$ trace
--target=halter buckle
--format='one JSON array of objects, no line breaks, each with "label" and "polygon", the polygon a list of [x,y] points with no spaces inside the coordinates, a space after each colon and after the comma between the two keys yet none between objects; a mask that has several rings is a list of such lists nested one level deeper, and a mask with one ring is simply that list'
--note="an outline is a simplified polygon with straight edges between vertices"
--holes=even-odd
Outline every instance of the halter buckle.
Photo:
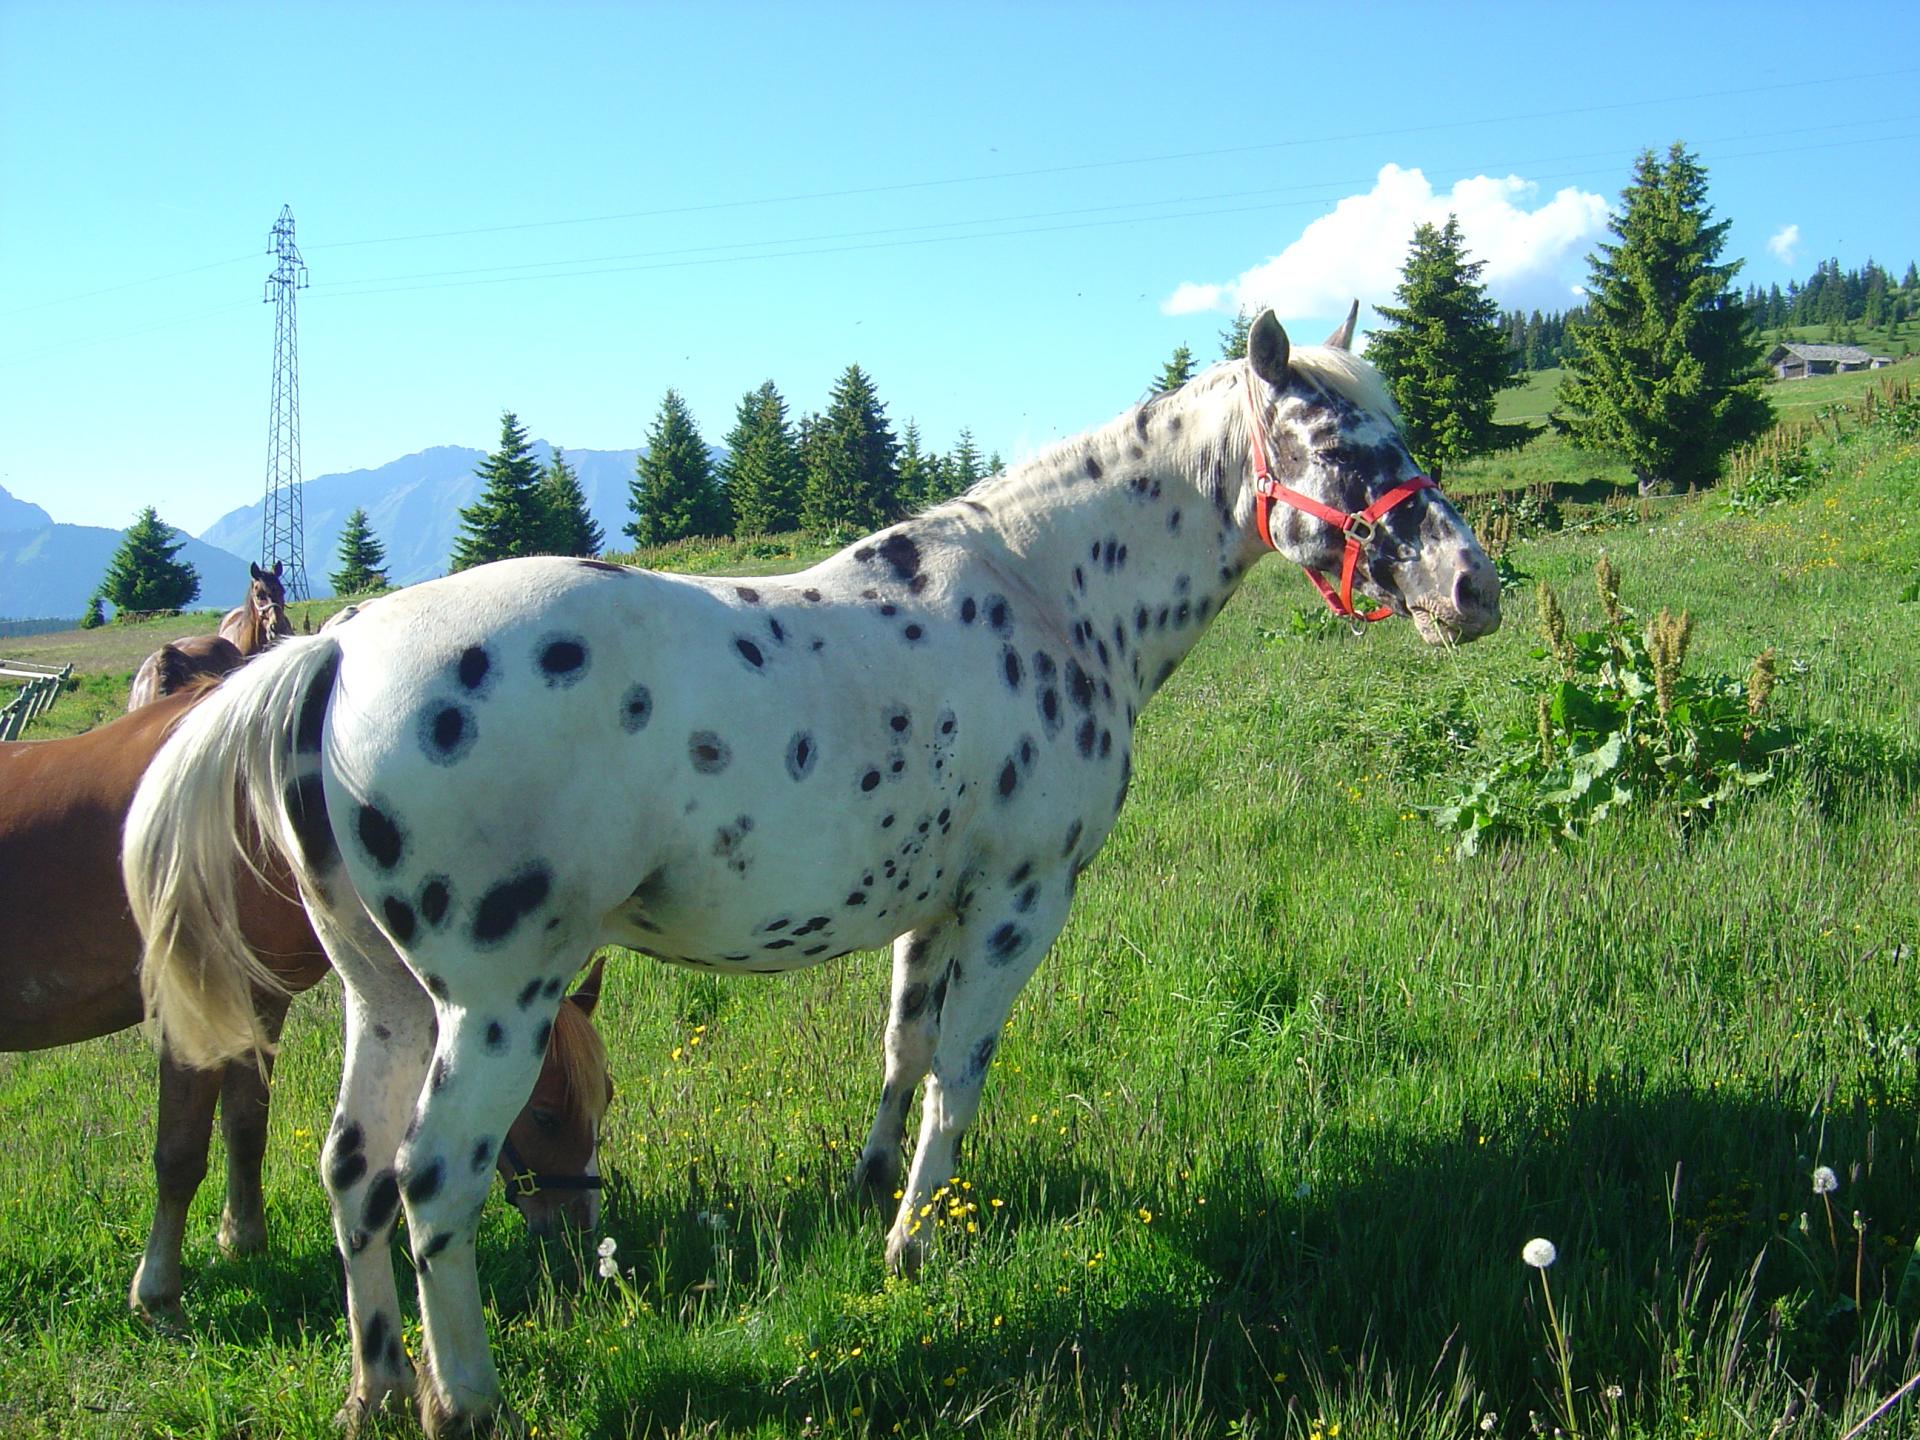
[{"label": "halter buckle", "polygon": [[538,1195],[541,1189],[538,1175],[531,1171],[521,1171],[508,1178],[507,1185],[510,1197],[532,1198]]},{"label": "halter buckle", "polygon": [[1375,522],[1357,512],[1349,515],[1343,528],[1343,533],[1348,540],[1364,547],[1370,545],[1376,533]]}]

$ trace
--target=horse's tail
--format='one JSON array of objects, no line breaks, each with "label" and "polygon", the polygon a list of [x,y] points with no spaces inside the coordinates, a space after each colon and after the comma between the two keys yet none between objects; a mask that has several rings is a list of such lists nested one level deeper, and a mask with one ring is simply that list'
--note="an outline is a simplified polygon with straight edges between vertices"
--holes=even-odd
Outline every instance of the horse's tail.
[{"label": "horse's tail", "polygon": [[[128,814],[122,860],[127,899],[145,940],[141,982],[148,1015],[168,1052],[185,1064],[209,1068],[241,1054],[268,1054],[273,1047],[255,1012],[255,992],[285,993],[285,988],[247,944],[241,930],[235,882],[239,864],[258,870],[261,849],[280,852],[295,875],[301,874],[300,829],[307,822],[326,824],[317,788],[320,738],[340,656],[336,636],[289,641],[235,673],[185,717],[149,766]],[[289,783],[296,761],[311,762],[312,774]]]}]

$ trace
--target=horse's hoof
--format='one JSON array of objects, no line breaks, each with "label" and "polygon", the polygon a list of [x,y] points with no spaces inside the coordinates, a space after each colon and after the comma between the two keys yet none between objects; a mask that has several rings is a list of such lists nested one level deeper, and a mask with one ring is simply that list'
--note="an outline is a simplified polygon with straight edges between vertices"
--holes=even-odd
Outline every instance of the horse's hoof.
[{"label": "horse's hoof", "polygon": [[905,1234],[897,1230],[890,1234],[887,1249],[887,1263],[889,1271],[905,1279],[911,1280],[917,1277],[927,1256],[928,1248],[927,1242],[919,1237]]},{"label": "horse's hoof", "polygon": [[384,1415],[396,1415],[404,1413],[410,1387],[404,1385],[385,1388],[376,1394],[350,1394],[341,1408],[334,1416],[334,1426],[346,1440],[354,1440],[360,1433],[363,1425]]},{"label": "horse's hoof", "polygon": [[263,1251],[267,1244],[267,1232],[264,1217],[255,1217],[243,1223],[235,1220],[231,1215],[223,1213],[217,1236],[218,1243],[223,1254],[230,1259]]},{"label": "horse's hoof", "polygon": [[526,1440],[529,1434],[528,1426],[517,1413],[502,1403],[457,1414],[443,1408],[443,1402],[429,1392],[422,1395],[420,1414],[422,1428],[429,1440]]},{"label": "horse's hoof", "polygon": [[135,1316],[153,1326],[156,1330],[169,1335],[177,1335],[186,1331],[186,1319],[177,1285],[170,1289],[150,1285],[144,1259],[131,1284],[128,1296],[129,1307]]},{"label": "horse's hoof", "polygon": [[149,1325],[157,1332],[168,1337],[179,1338],[189,1332],[186,1314],[178,1298],[141,1297],[136,1289],[129,1297],[129,1308],[135,1316]]},{"label": "horse's hoof", "polygon": [[855,1169],[849,1189],[855,1200],[890,1213],[898,1204],[899,1161],[897,1155],[886,1152],[869,1152],[862,1155]]}]

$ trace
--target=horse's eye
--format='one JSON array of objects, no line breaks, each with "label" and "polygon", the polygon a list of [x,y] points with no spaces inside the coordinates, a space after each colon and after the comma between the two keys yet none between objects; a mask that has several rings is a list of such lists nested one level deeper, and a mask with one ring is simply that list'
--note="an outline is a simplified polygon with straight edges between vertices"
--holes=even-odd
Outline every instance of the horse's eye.
[{"label": "horse's eye", "polygon": [[560,1116],[551,1110],[540,1108],[535,1108],[530,1111],[530,1117],[538,1128],[546,1132],[554,1132],[560,1127]]}]

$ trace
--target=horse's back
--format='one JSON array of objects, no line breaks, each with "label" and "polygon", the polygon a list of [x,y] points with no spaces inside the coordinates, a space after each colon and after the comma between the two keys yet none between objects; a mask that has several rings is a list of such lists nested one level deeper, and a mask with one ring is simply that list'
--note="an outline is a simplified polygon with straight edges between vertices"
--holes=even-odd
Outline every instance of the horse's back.
[{"label": "horse's back", "polygon": [[[457,907],[537,871],[556,911],[605,923],[598,936],[718,967],[781,968],[880,943],[952,911],[966,874],[1013,846],[1031,822],[1059,811],[1063,836],[1088,797],[1065,792],[1038,761],[1047,735],[1044,703],[1025,673],[1037,646],[1014,636],[1006,580],[952,556],[923,587],[877,589],[871,563],[841,557],[798,575],[705,581],[559,560],[505,562],[402,592],[340,634],[341,661],[328,724],[326,800],[356,887],[370,910],[459,862]],[[1043,650],[1065,647],[1057,626],[1036,630],[1031,604],[1019,607]],[[1110,819],[1106,782],[1083,830]],[[451,935],[420,935],[420,945],[451,944]]]},{"label": "horse's back", "polygon": [[176,694],[197,678],[217,678],[239,667],[247,658],[233,642],[218,634],[186,637],[163,645],[143,660],[129,689],[128,711],[141,708],[164,696]]},{"label": "horse's back", "polygon": [[[139,1022],[142,1010],[137,970],[140,938],[126,903],[120,867],[120,834],[140,779],[179,719],[208,694],[209,686],[193,686],[81,735],[54,740],[0,743],[0,913],[7,921],[5,942],[0,944],[0,1050],[40,1049],[108,1034]],[[239,875],[244,934],[287,973],[291,988],[304,988],[325,972],[325,961],[299,906],[259,883],[243,866]]]}]

